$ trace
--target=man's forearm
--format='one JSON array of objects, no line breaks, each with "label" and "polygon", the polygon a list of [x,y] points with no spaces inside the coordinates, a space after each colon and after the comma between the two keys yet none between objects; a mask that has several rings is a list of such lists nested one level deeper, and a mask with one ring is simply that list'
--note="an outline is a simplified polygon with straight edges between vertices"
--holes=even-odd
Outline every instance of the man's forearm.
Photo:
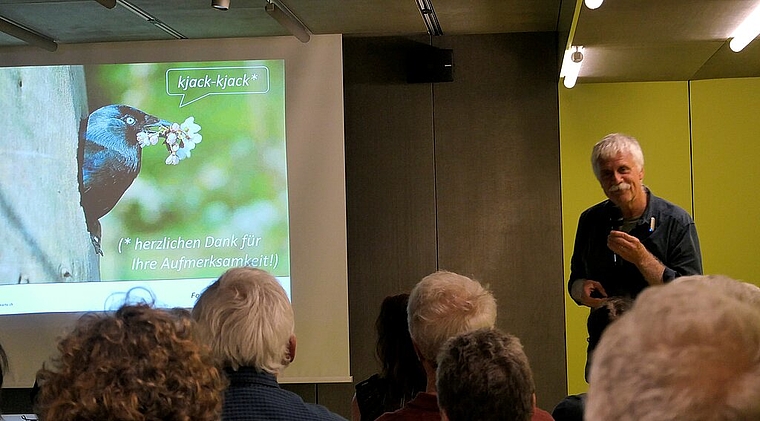
[{"label": "man's forearm", "polygon": [[658,260],[654,255],[649,252],[647,252],[643,259],[637,265],[637,267],[649,285],[656,285],[663,284],[663,277],[666,267],[663,263]]}]

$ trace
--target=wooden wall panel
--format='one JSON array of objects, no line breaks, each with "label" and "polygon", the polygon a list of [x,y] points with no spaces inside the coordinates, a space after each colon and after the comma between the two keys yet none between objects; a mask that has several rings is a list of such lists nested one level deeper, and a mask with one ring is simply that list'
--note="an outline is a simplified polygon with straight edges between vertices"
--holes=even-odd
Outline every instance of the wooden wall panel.
[{"label": "wooden wall panel", "polygon": [[379,370],[374,355],[376,337],[374,324],[382,301],[386,296],[408,291],[424,276],[436,269],[436,256],[433,146],[431,84],[406,84],[404,61],[406,53],[416,43],[414,39],[391,38],[344,38],[344,80],[349,290],[351,367],[355,382],[363,380]]},{"label": "wooden wall panel", "polygon": [[498,327],[521,338],[534,372],[539,406],[550,410],[566,393],[562,246],[557,75],[555,33],[445,37],[435,41],[437,46],[454,49],[455,82],[434,85],[436,178],[439,261],[440,267],[469,275],[491,285],[499,304]]},{"label": "wooden wall panel", "polygon": [[407,52],[430,41],[426,38],[344,38],[344,76],[351,365],[354,381],[362,380],[378,370],[374,358],[374,321],[383,297],[408,290],[425,275],[439,268],[457,271],[489,283],[499,300],[499,327],[521,337],[535,372],[540,407],[550,410],[566,393],[560,201],[556,44],[555,33],[434,37],[433,45],[454,49],[454,82],[406,84],[404,64]]}]

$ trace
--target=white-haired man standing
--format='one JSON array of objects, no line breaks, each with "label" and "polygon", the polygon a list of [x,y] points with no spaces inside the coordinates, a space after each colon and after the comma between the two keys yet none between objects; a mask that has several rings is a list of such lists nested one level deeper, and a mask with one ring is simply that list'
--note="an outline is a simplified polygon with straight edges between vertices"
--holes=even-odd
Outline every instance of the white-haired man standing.
[{"label": "white-haired man standing", "polygon": [[693,219],[685,210],[655,195],[643,184],[644,172],[644,159],[642,150],[635,138],[617,133],[606,136],[594,146],[591,159],[593,171],[608,199],[584,211],[579,220],[571,266],[571,273],[568,285],[572,297],[578,302],[593,308],[598,307],[604,297],[623,296],[634,298],[647,286],[665,283],[679,276],[702,274],[702,262],[698,237]]},{"label": "white-haired man standing", "polygon": [[607,297],[625,297],[633,299],[648,286],[666,283],[680,276],[702,274],[702,260],[699,242],[694,221],[686,211],[672,203],[656,196],[643,184],[644,172],[644,156],[638,141],[633,137],[617,133],[606,136],[593,146],[591,158],[593,172],[608,199],[584,211],[579,218],[571,263],[571,272],[568,282],[568,289],[572,298],[579,304],[594,308],[599,307]]}]

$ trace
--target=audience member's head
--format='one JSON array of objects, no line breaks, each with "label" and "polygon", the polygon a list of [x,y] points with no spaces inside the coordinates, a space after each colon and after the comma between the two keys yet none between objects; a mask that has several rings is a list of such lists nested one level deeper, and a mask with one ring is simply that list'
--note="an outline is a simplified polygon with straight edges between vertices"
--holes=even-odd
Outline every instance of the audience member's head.
[{"label": "audience member's head", "polygon": [[586,421],[675,420],[705,421],[710,420],[735,421],[760,419],[760,309],[757,305],[760,291],[757,287],[721,277],[696,277],[683,278],[666,285],[648,288],[639,296],[631,309],[607,329],[594,354],[590,376],[590,385],[586,407]]},{"label": "audience member's head", "polygon": [[294,313],[285,291],[275,278],[264,270],[247,267],[229,269],[202,293],[192,311],[192,316],[197,320],[201,338],[210,345],[212,352],[221,366],[235,370],[241,367],[253,367],[258,371],[278,375],[295,357]]},{"label": "audience member's head", "polygon": [[481,329],[454,337],[446,343],[438,358],[437,381],[438,402],[444,420],[455,421],[530,421],[533,412],[535,387],[529,363],[518,338],[494,329]]},{"label": "audience member's head", "polygon": [[356,392],[352,402],[352,420],[374,420],[384,413],[398,410],[419,393],[426,390],[427,382],[427,375],[415,352],[408,329],[407,309],[409,294],[403,293],[386,297],[382,302],[375,326],[377,335],[376,356],[381,366],[380,372],[355,385]]},{"label": "audience member's head", "polygon": [[207,421],[218,420],[221,413],[222,395],[225,384],[206,348],[199,345],[194,335],[195,326],[187,311],[164,311],[143,304],[123,306],[114,313],[85,315],[78,322],[73,331],[58,343],[59,354],[53,361],[51,369],[44,367],[38,373],[40,388],[37,398],[37,412],[41,421],[111,420],[126,421],[159,421],[168,420]]},{"label": "audience member's head", "polygon": [[[387,297],[382,302],[379,315],[376,321],[377,340],[376,353],[381,365],[381,377],[385,378],[389,387],[389,396],[409,401],[417,392],[425,390],[426,376],[414,350],[409,332],[408,324],[407,309],[409,294],[404,293]],[[386,411],[397,409],[402,405],[395,404],[395,408],[386,408]]]},{"label": "audience member's head", "polygon": [[414,288],[410,294],[408,308],[408,319],[410,334],[421,358],[434,368],[439,351],[448,339],[459,334],[483,328],[492,328],[495,324],[497,312],[496,301],[492,294],[478,282],[467,277],[449,271],[438,271],[423,278]]},{"label": "audience member's head", "polygon": [[596,308],[592,308],[587,321],[588,342],[587,355],[587,361],[584,375],[587,381],[588,379],[591,361],[593,356],[593,352],[602,336],[602,334],[611,323],[616,320],[633,305],[633,299],[628,297],[610,297],[603,300],[601,305]]},{"label": "audience member's head", "polygon": [[[604,299],[599,307],[592,308],[587,320],[588,344],[587,360],[584,375],[588,381],[593,353],[603,333],[610,324],[622,316],[625,312],[629,310],[633,303],[633,299],[626,297],[610,297]],[[551,414],[556,421],[583,421],[586,395],[582,394],[570,395],[562,399],[554,408]]]},{"label": "audience member's head", "polygon": [[556,421],[584,421],[584,409],[586,396],[585,392],[580,394],[569,395],[562,399],[554,408],[551,413],[552,418]]},{"label": "audience member's head", "polygon": [[748,303],[760,310],[760,288],[752,284],[744,282],[737,281],[725,275],[702,275],[700,276],[689,276],[679,277],[672,281],[673,283],[688,282],[701,284],[710,287],[718,288],[724,293],[744,302]]},{"label": "audience member's head", "polygon": [[592,309],[587,320],[587,326],[589,346],[589,354],[595,349],[603,333],[610,324],[622,316],[625,312],[629,310],[633,303],[633,299],[626,297],[612,297],[605,298],[600,306]]}]

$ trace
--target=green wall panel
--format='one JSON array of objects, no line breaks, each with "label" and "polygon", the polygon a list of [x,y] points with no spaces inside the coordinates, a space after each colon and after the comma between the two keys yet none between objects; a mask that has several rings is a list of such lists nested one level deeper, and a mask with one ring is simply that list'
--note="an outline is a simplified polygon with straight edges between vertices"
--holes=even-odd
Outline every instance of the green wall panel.
[{"label": "green wall panel", "polygon": [[722,274],[760,285],[757,233],[760,231],[760,196],[755,186],[760,175],[758,135],[760,131],[760,78],[693,81],[691,87],[692,129],[693,144],[695,220],[698,226],[704,261],[705,273]]},{"label": "green wall panel", "polygon": [[[645,173],[644,182],[654,193],[679,205],[688,211],[692,211],[688,87],[687,82],[656,82],[647,83],[581,84],[572,89],[560,88],[560,123],[563,243],[564,247],[565,279],[569,276],[569,264],[579,215],[587,207],[606,199],[591,169],[590,156],[593,145],[607,133],[622,132],[636,137],[645,152]],[[586,354],[587,335],[585,325],[588,309],[575,304],[566,293],[566,324],[568,367],[568,392],[572,394],[583,392],[588,388],[583,376]]]}]

